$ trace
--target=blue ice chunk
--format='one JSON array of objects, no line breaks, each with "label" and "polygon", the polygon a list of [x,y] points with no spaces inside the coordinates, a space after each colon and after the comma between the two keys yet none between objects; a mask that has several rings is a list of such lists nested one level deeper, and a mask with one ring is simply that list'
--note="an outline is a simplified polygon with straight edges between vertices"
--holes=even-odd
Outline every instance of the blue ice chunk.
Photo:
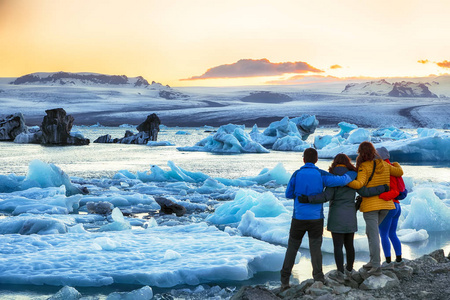
[{"label": "blue ice chunk", "polygon": [[407,194],[411,204],[409,210],[404,220],[401,225],[401,229],[424,229],[428,231],[450,231],[450,207],[444,204],[435,194],[433,189],[425,187],[423,188],[418,187],[414,189],[414,191]]},{"label": "blue ice chunk", "polygon": [[137,176],[129,171],[127,170],[119,170],[113,177],[113,179],[137,179]]},{"label": "blue ice chunk", "polygon": [[33,217],[25,216],[19,216],[14,218],[10,218],[0,219],[0,234],[20,234],[24,235],[37,234],[43,235],[48,234],[53,234],[66,233],[68,229],[66,225],[61,221],[56,219],[43,216],[31,216]]},{"label": "blue ice chunk", "polygon": [[357,129],[351,133],[347,139],[347,143],[352,144],[359,144],[365,141],[371,141],[371,137],[370,133],[371,132],[366,129],[362,128],[359,128]]},{"label": "blue ice chunk", "polygon": [[301,152],[305,150],[307,148],[311,147],[311,144],[304,142],[300,137],[296,136],[285,136],[285,137],[277,139],[277,141],[273,144],[272,148],[273,150],[284,151],[297,151]]},{"label": "blue ice chunk", "polygon": [[269,151],[257,142],[253,141],[251,137],[245,130],[245,126],[241,125],[228,124],[220,127],[215,134],[200,141],[193,147],[178,147],[177,149],[181,151],[201,151],[217,153],[268,153]]},{"label": "blue ice chunk", "polygon": [[382,128],[378,129],[373,132],[372,131],[372,136],[387,139],[399,140],[403,139],[407,139],[412,137],[412,135],[405,132],[395,127],[391,126],[392,127]]},{"label": "blue ice chunk", "polygon": [[274,217],[287,212],[287,211],[283,204],[270,192],[262,193],[262,194],[252,190],[244,190],[242,189],[237,192],[233,201],[224,203],[217,208],[213,214],[208,216],[205,220],[217,224],[230,224],[239,222],[244,214],[248,211],[252,211],[257,217]]},{"label": "blue ice chunk", "polygon": [[339,131],[338,135],[345,138],[351,131],[358,128],[358,126],[357,125],[345,122],[341,122],[337,124],[340,128],[340,133]]}]

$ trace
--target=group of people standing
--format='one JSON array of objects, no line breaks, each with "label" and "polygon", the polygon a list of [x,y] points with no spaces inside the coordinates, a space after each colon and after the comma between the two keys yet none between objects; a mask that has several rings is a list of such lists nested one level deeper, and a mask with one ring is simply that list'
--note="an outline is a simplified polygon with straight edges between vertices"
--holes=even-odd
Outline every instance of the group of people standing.
[{"label": "group of people standing", "polygon": [[[308,232],[309,244],[314,280],[325,282],[325,277],[322,270],[322,254],[321,249],[324,224],[323,203],[330,201],[327,229],[332,235],[337,272],[334,279],[340,282],[350,279],[355,258],[355,252],[353,243],[354,234],[357,230],[357,222],[355,202],[356,193],[363,197],[359,209],[363,214],[366,225],[366,234],[368,238],[370,261],[362,266],[368,270],[368,275],[381,276],[380,237],[386,260],[382,266],[389,267],[402,264],[401,244],[396,234],[397,224],[401,209],[397,199],[400,193],[398,187],[403,171],[398,163],[390,163],[389,158],[389,153],[385,147],[377,149],[369,142],[362,142],[359,146],[355,167],[347,155],[341,153],[336,156],[327,172],[318,168],[315,164],[318,160],[318,152],[313,148],[309,148],[304,151],[303,156],[304,165],[292,175],[286,190],[286,198],[294,199],[294,208],[285,258],[281,272],[281,286],[282,290],[289,288],[289,281],[296,256],[304,235]],[[391,258],[391,241],[397,256],[394,263]],[[346,265],[344,265],[343,246],[346,252]]]}]

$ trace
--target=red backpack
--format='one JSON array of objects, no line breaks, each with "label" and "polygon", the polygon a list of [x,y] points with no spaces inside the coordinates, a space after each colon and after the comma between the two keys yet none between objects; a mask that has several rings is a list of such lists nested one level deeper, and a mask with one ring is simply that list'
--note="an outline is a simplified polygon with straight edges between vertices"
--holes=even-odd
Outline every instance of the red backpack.
[{"label": "red backpack", "polygon": [[397,186],[399,193],[399,195],[394,199],[398,200],[402,200],[406,198],[408,192],[405,186],[405,185],[404,181],[402,177],[395,177],[397,180]]}]

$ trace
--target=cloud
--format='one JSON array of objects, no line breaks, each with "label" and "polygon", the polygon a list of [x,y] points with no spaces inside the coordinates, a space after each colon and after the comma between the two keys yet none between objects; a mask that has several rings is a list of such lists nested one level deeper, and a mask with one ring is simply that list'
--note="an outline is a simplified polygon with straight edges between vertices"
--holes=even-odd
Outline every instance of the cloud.
[{"label": "cloud", "polygon": [[428,59],[424,60],[418,60],[417,62],[422,64],[426,64],[430,62],[429,61]]},{"label": "cloud", "polygon": [[445,60],[441,62],[436,62],[436,63],[439,67],[446,68],[450,68],[450,61]]},{"label": "cloud", "polygon": [[342,66],[335,64],[337,65],[334,65],[330,66],[330,69],[337,69],[342,68]]},{"label": "cloud", "polygon": [[300,75],[296,75],[286,79],[276,80],[266,82],[266,84],[279,85],[288,85],[303,84],[322,83],[326,83],[339,81],[341,80],[340,78],[328,75],[329,76],[314,75],[310,76]]},{"label": "cloud", "polygon": [[253,60],[251,59],[242,59],[235,63],[222,65],[208,69],[203,75],[195,76],[185,79],[180,80],[197,80],[202,79],[225,78],[253,77],[262,76],[269,76],[280,75],[290,73],[304,73],[313,72],[318,73],[323,71],[313,67],[307,63],[298,61],[299,62],[293,62],[273,63],[266,59]]}]

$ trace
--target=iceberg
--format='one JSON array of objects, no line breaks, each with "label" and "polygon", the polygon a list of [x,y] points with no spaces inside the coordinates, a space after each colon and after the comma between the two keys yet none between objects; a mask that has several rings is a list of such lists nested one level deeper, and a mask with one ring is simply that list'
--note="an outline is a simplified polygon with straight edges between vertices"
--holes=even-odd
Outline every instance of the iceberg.
[{"label": "iceberg", "polygon": [[342,122],[338,123],[338,125],[340,128],[340,133],[339,131],[338,135],[344,138],[346,138],[351,131],[358,128],[358,126],[357,125],[345,122]]},{"label": "iceberg", "polygon": [[362,128],[358,128],[349,135],[346,141],[349,144],[359,144],[365,141],[371,141],[371,137],[370,132],[366,129]]},{"label": "iceberg", "polygon": [[148,286],[145,286],[140,289],[129,292],[115,292],[110,294],[106,299],[107,300],[148,300],[153,298],[153,292],[152,288]]},{"label": "iceberg", "polygon": [[382,128],[378,129],[372,132],[372,137],[377,137],[383,139],[390,139],[397,140],[408,139],[412,137],[412,135],[401,130],[395,127],[391,126],[392,127]]},{"label": "iceberg", "polygon": [[4,193],[29,189],[35,187],[45,188],[50,187],[58,187],[64,185],[66,189],[66,193],[68,196],[83,193],[81,189],[72,184],[67,174],[54,164],[48,164],[38,160],[34,160],[30,162],[28,172],[26,176],[15,176],[14,174],[4,175],[0,175],[0,193]]},{"label": "iceberg", "polygon": [[[278,163],[274,168],[270,170],[266,168],[261,171],[257,176],[241,177],[236,179],[218,178],[212,178],[206,174],[199,172],[190,172],[178,166],[173,161],[168,161],[168,164],[171,170],[167,172],[158,166],[154,165],[151,166],[150,171],[139,172],[135,175],[127,171],[120,171],[113,177],[118,179],[122,178],[123,179],[137,178],[143,182],[167,182],[181,181],[189,183],[205,183],[206,180],[214,180],[207,183],[209,185],[208,190],[211,191],[211,187],[214,186],[218,189],[223,189],[223,186],[213,182],[215,181],[227,186],[250,186],[256,184],[265,184],[271,181],[274,181],[278,184],[287,184],[290,178],[291,174],[288,174],[282,163]],[[199,192],[203,193],[207,186],[199,188]]]},{"label": "iceberg", "polygon": [[405,218],[400,227],[402,229],[424,229],[428,231],[449,231],[450,229],[450,207],[444,204],[443,201],[436,196],[433,189],[426,187],[416,187],[412,192],[408,194],[408,199],[410,202],[409,212],[405,213]]},{"label": "iceberg", "polygon": [[297,126],[299,133],[300,133],[303,140],[306,140],[309,136],[310,135],[314,133],[319,124],[319,122],[314,115],[303,114],[302,116],[291,119],[291,122],[294,122]]},{"label": "iceberg", "polygon": [[19,234],[24,235],[37,234],[41,235],[54,234],[67,233],[68,230],[66,224],[60,220],[52,218],[41,216],[32,217],[26,216],[18,216],[20,217],[12,218],[0,219],[0,234]]},{"label": "iceberg", "polygon": [[174,146],[176,145],[171,142],[167,141],[148,141],[146,145],[149,146]]},{"label": "iceberg", "polygon": [[275,217],[283,213],[287,213],[288,211],[284,206],[270,191],[262,194],[252,190],[239,190],[236,194],[234,200],[223,204],[216,208],[215,212],[207,217],[206,220],[215,224],[227,224],[240,222],[241,218],[247,211],[251,211],[258,217]]},{"label": "iceberg", "polygon": [[[256,125],[252,128],[250,135],[253,140],[259,143],[268,148],[273,148],[274,145],[278,140],[288,136],[292,137],[296,137],[302,141],[306,140],[309,135],[314,132],[318,124],[318,122],[314,116],[307,115],[303,115],[303,117],[293,118],[295,119],[289,119],[289,117],[284,117],[282,120],[273,122],[261,133],[259,131]],[[304,132],[301,128],[307,128]]]},{"label": "iceberg", "polygon": [[98,229],[100,230],[98,231],[118,231],[127,230],[131,229],[131,225],[124,218],[122,213],[119,208],[115,207],[112,212],[111,217],[113,221],[114,222],[104,225]]},{"label": "iceberg", "polygon": [[414,229],[403,229],[397,231],[397,235],[399,239],[402,243],[407,243],[418,242],[422,241],[427,240],[429,236],[426,230],[422,229],[418,230],[418,231]]},{"label": "iceberg", "polygon": [[272,146],[273,151],[274,150],[283,151],[297,151],[301,152],[310,147],[311,147],[311,144],[305,142],[300,138],[296,136],[285,136],[285,137],[278,139],[277,140]]},{"label": "iceberg", "polygon": [[208,137],[200,141],[193,147],[178,147],[178,151],[201,151],[217,153],[268,153],[269,151],[257,142],[253,141],[251,137],[245,130],[245,126],[241,125],[228,124],[220,127],[215,134]]},{"label": "iceberg", "polygon": [[[446,133],[441,133],[436,135],[398,140],[392,140],[380,142],[375,144],[375,147],[384,147],[389,151],[392,161],[405,162],[447,161],[450,161],[450,134]],[[321,149],[318,150],[319,158],[333,158],[340,153],[344,153],[351,157],[356,157],[359,144],[351,144],[332,145],[330,144]]]}]

